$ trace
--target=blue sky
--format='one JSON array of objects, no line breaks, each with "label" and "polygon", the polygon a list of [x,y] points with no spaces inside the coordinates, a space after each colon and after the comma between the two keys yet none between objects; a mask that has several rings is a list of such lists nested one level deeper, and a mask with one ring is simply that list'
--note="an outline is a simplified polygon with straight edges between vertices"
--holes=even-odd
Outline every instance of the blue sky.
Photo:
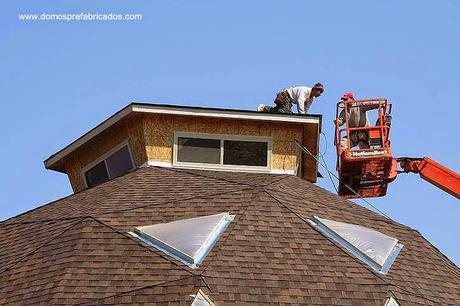
[{"label": "blue sky", "polygon": [[[131,101],[143,101],[198,106],[253,109],[260,103],[271,103],[277,90],[290,85],[311,85],[318,81],[324,83],[327,92],[311,107],[311,112],[323,114],[323,129],[329,140],[325,158],[331,169],[335,164],[335,152],[332,146],[333,127],[332,122],[336,102],[342,93],[352,90],[358,98],[382,96],[390,98],[394,104],[392,132],[392,147],[396,156],[430,157],[459,172],[460,168],[459,104],[460,64],[460,2],[454,1],[167,1],[8,1],[0,0],[0,85],[2,117],[0,124],[3,136],[0,153],[3,161],[3,173],[0,177],[0,220],[10,217],[72,193],[66,175],[43,169],[43,160]],[[460,202],[415,175],[402,175],[390,186],[387,197],[369,200],[397,221],[417,229],[456,264],[460,265],[459,220]],[[143,20],[134,22],[75,21],[71,22],[46,21],[26,22],[18,20],[18,13],[136,13],[143,14]],[[319,185],[332,190],[327,178],[320,180]],[[327,148],[323,140],[322,151]]]}]

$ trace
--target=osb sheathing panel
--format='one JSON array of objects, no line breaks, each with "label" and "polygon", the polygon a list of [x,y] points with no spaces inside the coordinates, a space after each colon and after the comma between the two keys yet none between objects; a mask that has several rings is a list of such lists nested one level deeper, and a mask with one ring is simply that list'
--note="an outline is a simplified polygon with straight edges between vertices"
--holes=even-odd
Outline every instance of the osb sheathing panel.
[{"label": "osb sheathing panel", "polygon": [[[229,119],[223,119],[157,114],[134,114],[114,125],[69,155],[63,162],[73,189],[76,193],[85,188],[82,171],[85,167],[128,138],[136,168],[150,160],[171,163],[172,159],[173,138],[174,132],[184,132],[257,136],[266,136],[272,138],[272,169],[277,170],[295,171],[299,166],[301,151],[292,140],[296,139],[302,142],[312,149],[316,150],[317,134],[313,135],[313,129],[307,129],[307,135],[302,134],[304,127],[298,124],[261,122]],[[303,177],[311,181],[316,180],[316,167],[304,155]]]},{"label": "osb sheathing panel", "polygon": [[[319,137],[319,126],[315,124],[304,124],[303,138],[302,142],[305,147],[307,147],[310,152],[318,157],[319,143],[318,145]],[[317,178],[317,174],[318,168],[317,162],[310,154],[303,153],[302,157],[303,159],[302,166],[303,164],[302,171],[302,177],[306,180],[312,182],[316,182]]]},{"label": "osb sheathing panel", "polygon": [[72,153],[65,161],[66,170],[74,192],[82,190],[85,186],[82,175],[82,170],[88,165],[121,143],[128,139],[133,159],[136,167],[138,167],[147,161],[147,157],[145,149],[145,144],[143,130],[142,115],[133,115],[121,121],[96,137]]},{"label": "osb sheathing panel", "polygon": [[127,131],[129,136],[129,140],[131,151],[133,155],[134,162],[136,167],[138,167],[145,163],[148,159],[147,158],[144,132],[143,123],[143,115],[134,116],[127,121]]},{"label": "osb sheathing panel", "polygon": [[163,115],[159,114],[153,114],[145,117],[144,123],[144,127],[146,150],[148,159],[163,162],[171,163],[173,154],[172,150],[174,132],[184,132],[237,135],[258,136],[267,136],[272,137],[273,141],[272,154],[272,169],[281,170],[295,170],[298,165],[299,157],[301,153],[293,141],[295,139],[302,141],[302,128],[300,125],[284,123],[270,123],[228,119],[200,118],[184,116]]}]

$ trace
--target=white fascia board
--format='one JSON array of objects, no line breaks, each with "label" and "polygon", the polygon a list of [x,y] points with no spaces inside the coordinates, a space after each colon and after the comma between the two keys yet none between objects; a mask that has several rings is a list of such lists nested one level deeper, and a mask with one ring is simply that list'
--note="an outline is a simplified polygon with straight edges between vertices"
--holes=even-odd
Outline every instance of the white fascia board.
[{"label": "white fascia board", "polygon": [[73,142],[57,153],[53,155],[44,162],[45,168],[49,168],[55,163],[60,160],[64,157],[93,138],[119,121],[131,113],[132,113],[132,105],[129,105],[112,116]]},{"label": "white fascia board", "polygon": [[251,120],[266,121],[272,121],[294,123],[302,123],[300,124],[310,123],[319,124],[321,119],[314,117],[306,117],[287,115],[282,115],[260,112],[246,113],[238,111],[213,109],[194,109],[193,107],[187,108],[168,106],[146,105],[139,105],[133,104],[133,112],[178,115],[191,116],[210,117],[234,119]]},{"label": "white fascia board", "polygon": [[76,149],[81,146],[131,113],[147,113],[192,116],[222,118],[248,120],[267,121],[271,121],[293,123],[304,124],[309,123],[320,124],[320,118],[316,117],[289,115],[281,115],[259,112],[245,112],[234,110],[226,110],[186,107],[181,107],[165,105],[143,105],[132,103],[121,110],[67,146],[44,161],[45,168],[49,168]]}]

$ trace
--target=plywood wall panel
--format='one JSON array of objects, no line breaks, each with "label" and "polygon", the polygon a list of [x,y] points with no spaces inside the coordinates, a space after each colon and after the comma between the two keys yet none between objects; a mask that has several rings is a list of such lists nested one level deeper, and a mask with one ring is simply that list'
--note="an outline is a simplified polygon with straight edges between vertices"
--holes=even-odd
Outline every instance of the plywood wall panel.
[{"label": "plywood wall panel", "polygon": [[124,141],[129,140],[130,147],[135,166],[138,167],[147,161],[147,155],[145,145],[145,140],[142,116],[138,115],[133,115],[121,121],[117,124],[102,133],[72,153],[65,161],[66,170],[74,192],[80,191],[85,188],[85,184],[82,174],[84,168]]},{"label": "plywood wall panel", "polygon": [[84,189],[85,187],[84,182],[81,176],[81,170],[82,168],[78,154],[76,154],[66,162],[67,170],[66,170],[73,192],[77,192]]},{"label": "plywood wall panel", "polygon": [[126,123],[129,142],[134,161],[136,167],[138,167],[145,163],[148,159],[147,160],[147,156],[143,124],[143,120],[144,120],[142,115],[138,115],[128,119]]},{"label": "plywood wall panel", "polygon": [[[316,156],[318,156],[319,146],[319,126],[315,124],[304,124],[303,138],[302,142],[305,147],[307,147],[310,152]],[[306,180],[312,182],[316,182],[317,178],[318,165],[315,159],[309,154],[303,153],[303,158],[302,177]]]},{"label": "plywood wall panel", "polygon": [[[64,160],[65,168],[74,191],[79,191],[85,188],[82,171],[85,167],[124,141],[129,140],[132,155],[136,168],[150,160],[165,163],[172,163],[173,155],[173,138],[174,132],[181,132],[270,137],[272,138],[272,170],[289,173],[297,171],[299,166],[301,153],[293,140],[296,139],[302,142],[315,151],[317,147],[317,125],[304,125],[275,122],[277,123],[255,121],[185,116],[162,114],[132,114],[96,137],[75,151]],[[303,164],[302,171],[306,179],[312,181],[316,180],[316,164],[309,158],[303,155]]]},{"label": "plywood wall panel", "polygon": [[262,122],[207,118],[202,118],[182,116],[162,115],[151,115],[146,118],[144,123],[145,135],[145,141],[148,160],[151,160],[172,163],[173,154],[172,149],[174,132],[184,132],[235,135],[258,136],[265,136],[272,137],[273,141],[272,156],[272,168],[278,170],[295,171],[298,164],[299,149],[294,145],[293,138],[302,141],[302,127],[294,124],[283,124],[279,123],[273,124]]}]

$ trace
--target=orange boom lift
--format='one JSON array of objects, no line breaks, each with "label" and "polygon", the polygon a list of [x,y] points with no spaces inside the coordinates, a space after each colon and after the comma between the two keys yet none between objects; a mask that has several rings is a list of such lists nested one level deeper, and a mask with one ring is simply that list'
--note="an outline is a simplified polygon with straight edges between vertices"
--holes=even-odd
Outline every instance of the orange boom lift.
[{"label": "orange boom lift", "polygon": [[[392,105],[387,99],[377,98],[375,99],[341,101],[337,103],[336,116],[337,120],[342,110],[344,114],[344,124],[342,129],[336,119],[334,143],[337,151],[337,170],[340,178],[338,194],[346,198],[371,197],[380,197],[386,194],[389,183],[395,180],[399,173],[419,173],[422,178],[443,190],[460,199],[460,175],[444,166],[427,157],[421,158],[411,158],[407,157],[393,158],[390,139],[391,117]],[[371,108],[377,111],[377,120],[375,126],[359,127],[349,127],[349,112],[350,108]],[[363,136],[369,147],[364,149],[352,147],[351,137],[356,137],[357,133]]]}]

